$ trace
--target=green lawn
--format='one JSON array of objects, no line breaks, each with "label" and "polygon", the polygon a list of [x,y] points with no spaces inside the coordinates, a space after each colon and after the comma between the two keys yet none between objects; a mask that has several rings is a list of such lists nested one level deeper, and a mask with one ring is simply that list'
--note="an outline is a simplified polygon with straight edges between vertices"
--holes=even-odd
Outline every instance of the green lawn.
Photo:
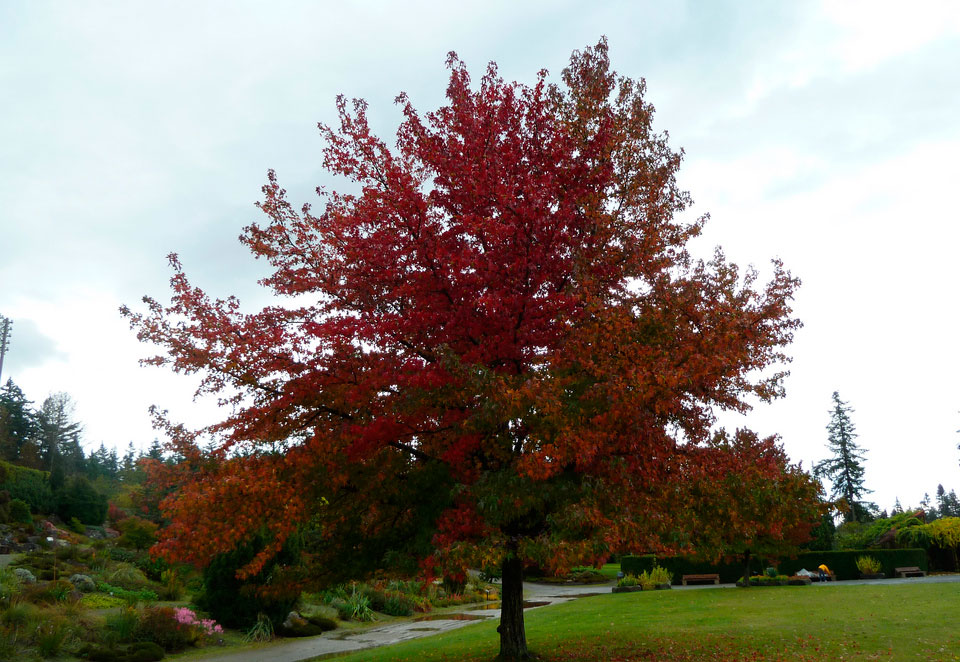
[{"label": "green lawn", "polygon": [[[683,591],[677,590],[603,595],[527,612],[526,627],[530,649],[543,660],[638,660],[663,662],[721,660],[787,660],[804,662],[850,660],[960,660],[960,584],[903,584],[899,585],[809,586]],[[472,625],[441,635],[337,658],[341,660],[429,662],[435,660],[491,660],[499,650],[495,621]]]}]

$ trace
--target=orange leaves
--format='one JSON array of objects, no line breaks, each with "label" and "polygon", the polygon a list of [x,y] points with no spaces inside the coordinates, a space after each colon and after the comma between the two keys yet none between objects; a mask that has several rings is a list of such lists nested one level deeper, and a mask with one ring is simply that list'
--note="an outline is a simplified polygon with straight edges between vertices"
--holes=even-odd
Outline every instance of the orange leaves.
[{"label": "orange leaves", "polygon": [[[422,558],[432,550],[445,562],[500,558],[506,544],[551,568],[598,561],[612,550],[688,548],[700,530],[715,548],[724,536],[696,506],[719,494],[717,480],[738,475],[744,487],[724,486],[738,505],[725,513],[741,535],[790,538],[798,529],[761,481],[772,475],[799,499],[807,490],[773,445],[745,437],[709,444],[715,409],[748,409],[748,395],[780,396],[782,375],[762,372],[779,361],[797,323],[788,305],[798,282],[778,265],[765,288],[718,253],[711,262],[696,262],[685,247],[706,219],[687,223],[675,216],[691,202],[675,181],[681,158],[655,130],[643,83],[618,76],[609,66],[605,41],[574,54],[558,85],[541,74],[532,86],[504,82],[493,65],[476,84],[453,56],[445,106],[421,115],[402,94],[403,117],[394,148],[371,131],[365,102],[338,98],[335,126],[322,125],[325,168],[350,181],[353,194],[319,190],[321,209],[294,208],[271,170],[260,207],[266,219],[247,228],[241,241],[274,269],[261,283],[286,303],[245,314],[236,299],[214,299],[190,283],[174,255],[169,306],[148,298],[146,312],[124,311],[140,338],[167,350],[152,362],[202,376],[201,392],[216,394],[232,413],[206,430],[217,442],[208,454],[196,447],[201,434],[167,426],[186,461],[167,478],[179,488],[162,505],[172,522],[159,549],[171,556],[202,562],[266,526],[278,544],[298,526],[309,525],[317,552],[343,544],[351,557],[366,548],[378,561],[397,551]],[[751,502],[779,514],[765,530]],[[278,547],[265,548],[250,572]]]}]

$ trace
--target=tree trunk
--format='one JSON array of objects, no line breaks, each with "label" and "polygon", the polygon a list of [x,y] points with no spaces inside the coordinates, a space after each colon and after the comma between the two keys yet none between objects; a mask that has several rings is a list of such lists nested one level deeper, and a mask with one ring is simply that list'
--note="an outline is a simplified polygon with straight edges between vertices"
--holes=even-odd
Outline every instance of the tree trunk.
[{"label": "tree trunk", "polygon": [[511,546],[502,566],[501,622],[498,631],[500,635],[500,652],[499,659],[506,660],[525,660],[530,658],[525,635],[523,607],[523,592],[522,579],[523,569],[521,559],[517,556],[515,546]]},{"label": "tree trunk", "polygon": [[743,581],[744,587],[750,587],[750,564],[751,554],[750,550],[746,550],[744,554],[744,568]]}]

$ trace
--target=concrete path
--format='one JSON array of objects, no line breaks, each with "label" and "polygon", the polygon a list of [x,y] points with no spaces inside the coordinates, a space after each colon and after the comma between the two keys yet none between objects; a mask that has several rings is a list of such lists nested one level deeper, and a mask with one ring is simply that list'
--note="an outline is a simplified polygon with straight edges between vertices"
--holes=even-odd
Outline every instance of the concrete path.
[{"label": "concrete path", "polygon": [[[432,635],[466,626],[482,620],[445,619],[430,614],[427,620],[397,622],[381,626],[375,626],[361,630],[338,630],[316,637],[280,641],[259,647],[195,658],[199,662],[297,662],[323,656],[383,646]],[[544,602],[546,606],[570,601],[585,596],[610,593],[615,581],[602,584],[584,585],[559,585],[524,583],[524,599],[531,602]],[[812,587],[818,587],[822,590],[831,590],[835,587],[862,584],[938,583],[960,582],[960,574],[917,578],[872,580],[852,580],[840,582],[814,583]],[[465,609],[457,612],[485,620],[499,621],[500,609]],[[736,588],[734,584],[710,585],[674,586],[672,590],[694,590]]]},{"label": "concrete path", "polygon": [[[288,640],[243,650],[195,658],[199,662],[298,662],[316,657],[383,646],[436,634],[486,620],[499,621],[500,609],[471,609],[467,608],[450,615],[465,614],[476,619],[441,618],[437,615],[427,615],[425,620],[404,621],[357,630],[336,630],[317,637]],[[570,601],[579,597],[610,592],[613,582],[603,584],[585,585],[556,585],[524,583],[524,599],[531,602],[544,602],[546,606]],[[542,607],[532,607],[528,610]]]}]

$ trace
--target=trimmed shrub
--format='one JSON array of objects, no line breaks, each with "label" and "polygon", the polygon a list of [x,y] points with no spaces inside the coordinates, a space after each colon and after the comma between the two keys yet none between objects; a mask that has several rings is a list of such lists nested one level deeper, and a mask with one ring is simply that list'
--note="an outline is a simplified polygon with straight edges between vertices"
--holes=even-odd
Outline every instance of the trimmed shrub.
[{"label": "trimmed shrub", "polygon": [[146,587],[149,583],[147,578],[143,572],[138,568],[130,564],[122,563],[106,576],[108,582],[126,589],[140,589]]},{"label": "trimmed shrub", "polygon": [[8,492],[12,500],[19,499],[26,503],[34,512],[51,512],[55,509],[56,501],[48,479],[48,473],[19,466],[0,461],[1,470],[0,475],[0,489]]},{"label": "trimmed shrub", "polygon": [[8,504],[10,520],[14,522],[28,524],[32,523],[32,518],[29,505],[24,501],[18,498],[16,499],[12,499]]},{"label": "trimmed shrub", "polygon": [[68,522],[75,518],[84,524],[93,525],[101,525],[104,521],[108,506],[106,497],[97,491],[85,476],[72,476],[58,495],[57,504],[57,513],[63,520]]}]

